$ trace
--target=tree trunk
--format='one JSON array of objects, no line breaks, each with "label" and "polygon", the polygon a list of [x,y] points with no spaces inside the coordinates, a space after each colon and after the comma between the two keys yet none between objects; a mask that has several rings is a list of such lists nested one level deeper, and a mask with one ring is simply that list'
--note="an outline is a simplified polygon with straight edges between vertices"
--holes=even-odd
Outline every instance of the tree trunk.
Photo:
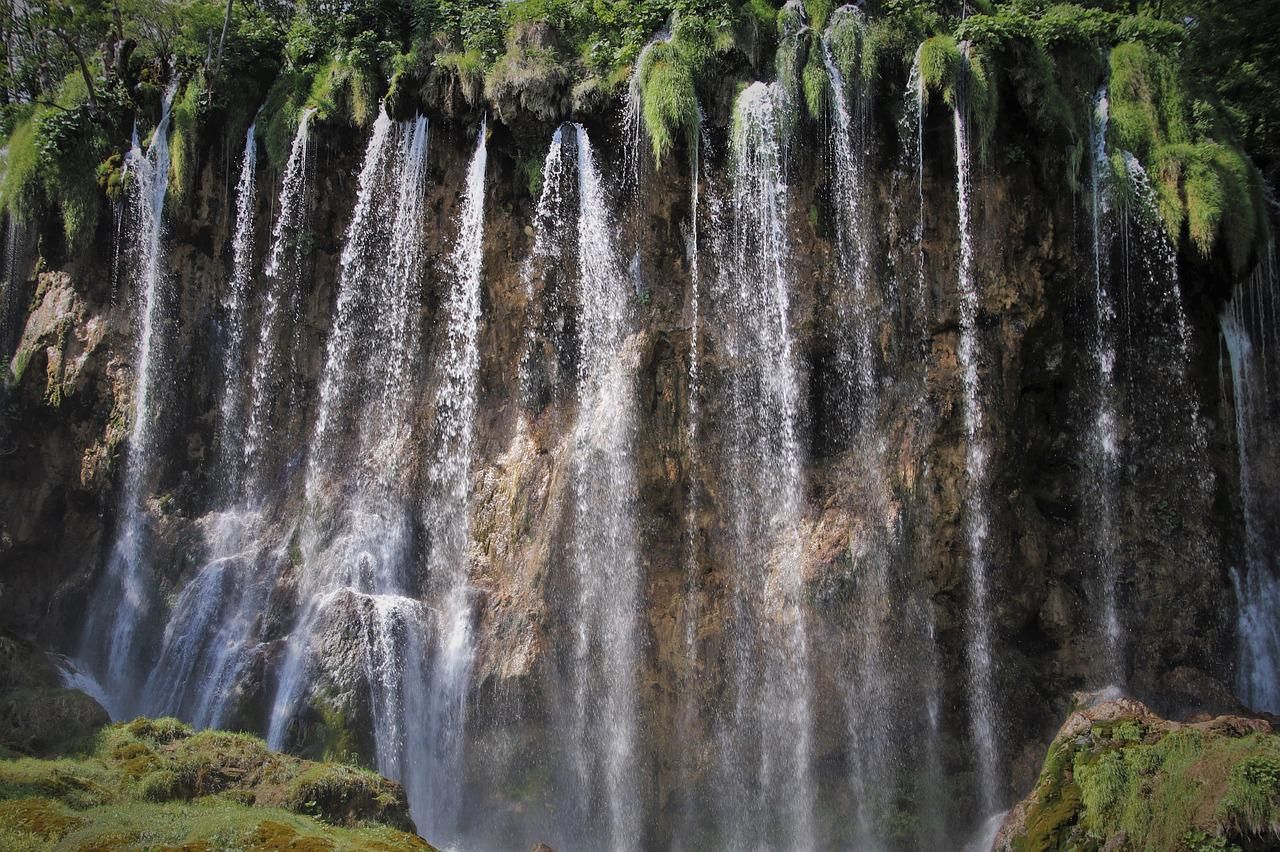
[{"label": "tree trunk", "polygon": [[224,15],[224,19],[212,74],[212,78],[216,78],[219,72],[227,32],[230,18],[233,8],[234,0],[227,0]]}]

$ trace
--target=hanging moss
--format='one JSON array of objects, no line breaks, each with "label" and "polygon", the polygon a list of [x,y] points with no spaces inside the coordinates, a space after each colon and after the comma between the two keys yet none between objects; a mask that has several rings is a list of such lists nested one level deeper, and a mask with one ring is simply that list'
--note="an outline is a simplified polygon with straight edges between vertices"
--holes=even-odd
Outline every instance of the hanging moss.
[{"label": "hanging moss", "polygon": [[258,131],[264,142],[269,161],[277,169],[283,168],[287,160],[291,143],[303,111],[306,107],[315,75],[315,68],[289,70],[282,73],[269,92],[263,107]]},{"label": "hanging moss", "polygon": [[1157,147],[1167,144],[1182,144],[1190,141],[1185,99],[1174,67],[1169,59],[1136,42],[1130,42],[1116,46],[1111,52],[1109,64],[1110,124],[1115,145],[1133,153],[1141,159],[1147,159]]},{"label": "hanging moss", "polygon": [[333,56],[315,75],[305,106],[316,109],[316,117],[322,121],[334,121],[350,123],[360,127],[367,127],[377,115],[380,94],[378,80],[361,67],[352,64],[346,56]]},{"label": "hanging moss", "polygon": [[941,95],[947,104],[954,107],[956,93],[955,84],[960,72],[963,60],[959,46],[954,37],[947,35],[936,35],[920,45],[918,53],[919,68],[922,82],[927,91]]},{"label": "hanging moss", "polygon": [[829,75],[819,50],[815,44],[809,51],[801,79],[805,106],[810,117],[818,119],[824,114],[827,104],[827,98],[830,87]]},{"label": "hanging moss", "polygon": [[804,0],[804,9],[808,19],[809,27],[818,32],[822,32],[825,28],[828,20],[837,5],[833,0]]},{"label": "hanging moss", "polygon": [[695,141],[698,130],[698,102],[692,68],[672,41],[653,45],[644,56],[644,64],[639,70],[644,120],[655,162],[659,165],[672,150],[679,138]]},{"label": "hanging moss", "polygon": [[187,82],[181,97],[176,100],[172,108],[172,129],[170,139],[170,153],[169,192],[178,206],[185,206],[194,185],[197,160],[197,136],[200,111],[204,93],[203,80],[197,76]]},{"label": "hanging moss", "polygon": [[776,22],[778,36],[783,39],[796,35],[808,26],[809,22],[805,4],[797,0],[788,0],[777,13]]},{"label": "hanging moss", "polygon": [[841,8],[833,17],[825,37],[836,66],[847,81],[859,79],[870,82],[875,75],[880,45],[862,13],[851,6],[848,10]]},{"label": "hanging moss", "polygon": [[0,203],[14,218],[28,218],[34,213],[40,201],[40,182],[39,167],[40,153],[37,137],[37,115],[33,115],[17,124],[6,141],[7,149],[3,179],[0,183]]},{"label": "hanging moss", "polygon": [[1256,171],[1239,150],[1213,142],[1203,142],[1198,144],[1181,143],[1162,146],[1152,155],[1159,178],[1158,193],[1160,212],[1167,228],[1176,241],[1185,225],[1192,244],[1203,257],[1209,258],[1221,238],[1227,250],[1229,260],[1237,273],[1242,273],[1253,256],[1256,242],[1266,231],[1267,215]]},{"label": "hanging moss", "polygon": [[57,106],[41,106],[34,108],[25,120],[18,122],[6,143],[9,149],[3,179],[0,183],[0,203],[13,215],[28,219],[47,210],[54,210],[60,215],[68,245],[74,248],[83,246],[92,236],[99,218],[103,197],[98,181],[98,167],[110,152],[110,145],[102,128],[90,113],[83,79],[77,73],[68,76],[52,100]]}]

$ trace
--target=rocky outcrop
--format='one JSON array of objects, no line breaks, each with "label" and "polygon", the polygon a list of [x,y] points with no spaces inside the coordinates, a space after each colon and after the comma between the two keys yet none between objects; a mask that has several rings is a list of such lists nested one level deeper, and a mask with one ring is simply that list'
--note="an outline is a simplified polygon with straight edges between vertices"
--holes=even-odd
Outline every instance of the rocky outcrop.
[{"label": "rocky outcrop", "polygon": [[19,755],[46,757],[91,751],[97,731],[111,720],[98,702],[80,690],[65,687],[57,662],[35,646],[4,631],[0,631],[0,757]]},{"label": "rocky outcrop", "polygon": [[1267,719],[1242,716],[1222,716],[1181,723],[1165,720],[1134,699],[1078,694],[1078,705],[1054,738],[1034,790],[1010,811],[1000,828],[994,848],[1000,852],[1061,849],[1153,850],[1272,849],[1280,842],[1280,739]]}]

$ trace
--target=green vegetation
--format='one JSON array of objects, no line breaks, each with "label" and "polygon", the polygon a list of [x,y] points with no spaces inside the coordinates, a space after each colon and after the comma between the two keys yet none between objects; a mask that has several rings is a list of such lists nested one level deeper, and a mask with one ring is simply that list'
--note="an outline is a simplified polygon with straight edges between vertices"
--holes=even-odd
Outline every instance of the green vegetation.
[{"label": "green vegetation", "polygon": [[696,87],[700,74],[715,55],[715,33],[699,18],[680,20],[670,40],[654,43],[643,53],[636,73],[644,120],[655,161],[659,166],[681,137],[690,148],[696,146],[699,129],[700,108]]},{"label": "green vegetation", "polygon": [[[1077,181],[1087,144],[1092,94],[1110,79],[1114,146],[1134,153],[1154,177],[1169,232],[1208,255],[1223,243],[1236,270],[1248,265],[1267,227],[1260,211],[1260,174],[1275,177],[1280,157],[1280,39],[1261,11],[1202,0],[1160,2],[995,0],[962,4],[912,0],[878,0],[863,11],[839,9],[838,0],[593,0],[355,0],[349,3],[231,4],[216,0],[70,0],[0,13],[11,61],[0,72],[0,126],[10,150],[0,187],[0,204],[16,216],[58,215],[72,248],[93,236],[104,199],[121,195],[120,145],[136,118],[143,137],[158,118],[160,93],[175,78],[185,83],[174,109],[171,187],[180,203],[192,192],[202,148],[213,146],[210,130],[237,136],[261,106],[259,126],[271,163],[280,167],[303,110],[312,109],[315,122],[367,127],[385,96],[391,113],[488,107],[520,136],[526,128],[609,108],[625,82],[633,79],[654,159],[660,166],[695,139],[701,114],[724,116],[732,93],[753,80],[777,78],[786,94],[785,129],[827,119],[829,90],[823,52],[828,48],[848,85],[870,85],[877,104],[897,104],[917,48],[925,87],[951,107],[961,102],[972,122],[974,147],[988,163],[998,138],[1003,163],[1036,163],[1047,180]],[[667,26],[673,35],[642,51]]]},{"label": "green vegetation", "polygon": [[0,759],[0,847],[28,849],[146,847],[221,848],[430,850],[429,846],[413,834],[402,789],[378,775],[349,766],[313,763],[271,752],[260,739],[248,735],[213,731],[196,732],[174,719],[141,720],[104,727],[89,752],[58,759]]},{"label": "green vegetation", "polygon": [[1214,140],[1223,133],[1211,117],[1194,121],[1195,105],[1190,104],[1172,59],[1134,41],[1115,47],[1110,54],[1111,130],[1115,147],[1129,151],[1146,163],[1155,181],[1160,215],[1171,236],[1179,242],[1185,230],[1192,244],[1204,258],[1211,255],[1221,238],[1235,272],[1242,273],[1251,259],[1256,242],[1266,237],[1268,219],[1259,176],[1245,154],[1234,146]]},{"label": "green vegetation", "polygon": [[1232,848],[1232,844],[1280,839],[1280,736],[1235,729],[1229,725],[1184,726],[1134,718],[1095,723],[1085,735],[1063,733],[1052,745],[1013,848],[1020,850],[1044,850],[1062,848],[1117,848],[1145,850]]}]

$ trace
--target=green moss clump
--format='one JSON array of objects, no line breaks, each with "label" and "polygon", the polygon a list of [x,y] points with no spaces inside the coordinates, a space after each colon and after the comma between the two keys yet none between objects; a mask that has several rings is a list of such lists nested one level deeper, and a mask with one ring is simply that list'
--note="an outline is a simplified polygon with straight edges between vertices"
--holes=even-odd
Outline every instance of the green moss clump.
[{"label": "green moss clump", "polygon": [[1209,727],[1166,725],[1148,728],[1141,718],[1095,724],[1090,734],[1064,733],[1053,743],[1035,791],[1023,807],[1021,832],[1012,841],[1017,850],[1110,847],[1124,837],[1124,848],[1150,851],[1187,848],[1187,837],[1218,838],[1223,846],[1264,838],[1273,843],[1280,838],[1280,736],[1214,725]]},{"label": "green moss clump", "polygon": [[285,794],[286,807],[297,812],[317,817],[327,822],[338,825],[351,824],[361,819],[370,817],[405,830],[412,830],[412,826],[403,815],[405,811],[403,791],[376,773],[341,764],[318,764],[304,771],[290,782]]},{"label": "green moss clump", "polygon": [[413,831],[403,790],[388,779],[352,767],[313,763],[269,751],[261,740],[250,735],[213,731],[194,732],[178,721],[139,719],[103,729],[94,755],[74,760],[0,760],[0,848],[29,849],[47,848],[102,849],[128,848],[241,849],[346,849],[431,850]]},{"label": "green moss clump", "polygon": [[181,97],[176,100],[172,108],[172,129],[170,139],[170,156],[169,191],[175,203],[180,206],[185,205],[194,186],[197,157],[197,135],[204,90],[202,79],[194,77],[187,82]]},{"label": "green moss clump", "polygon": [[264,143],[268,159],[274,168],[283,169],[288,157],[292,140],[307,104],[315,73],[314,66],[304,69],[286,70],[279,76],[269,92],[263,107],[258,132]]},{"label": "green moss clump", "polygon": [[949,106],[955,107],[956,90],[955,86],[961,71],[963,60],[957,41],[951,35],[937,35],[923,42],[918,49],[917,61],[922,84],[926,91],[940,95]]},{"label": "green moss clump", "polygon": [[696,147],[700,129],[701,113],[696,82],[717,53],[720,33],[702,18],[690,16],[679,19],[669,40],[652,44],[640,56],[639,65],[635,71],[644,122],[655,161],[659,166],[680,140],[691,148]]},{"label": "green moss clump", "polygon": [[143,800],[151,802],[166,802],[186,798],[184,787],[175,773],[170,770],[161,769],[151,772],[142,779],[139,785],[139,794]]},{"label": "green moss clump", "polygon": [[1220,805],[1217,817],[1240,833],[1259,836],[1268,834],[1280,838],[1280,760],[1273,754],[1248,757],[1232,767],[1227,786],[1227,792]]},{"label": "green moss clump", "polygon": [[456,82],[466,102],[472,105],[478,104],[483,97],[485,76],[489,63],[480,51],[445,52],[435,59],[436,66],[449,73]]},{"label": "green moss clump", "polygon": [[195,732],[190,726],[173,717],[165,717],[154,719],[139,717],[124,726],[124,730],[130,735],[139,739],[147,741],[156,746],[161,746],[191,737]]},{"label": "green moss clump", "polygon": [[1115,147],[1130,151],[1144,161],[1161,145],[1190,142],[1185,99],[1171,60],[1152,51],[1140,43],[1127,42],[1112,49],[1109,60],[1110,127]]},{"label": "green moss clump", "polygon": [[655,162],[659,165],[674,148],[677,140],[682,139],[691,145],[696,143],[699,119],[699,107],[693,66],[672,41],[653,45],[643,55],[641,66],[638,70],[644,120]]},{"label": "green moss clump", "polygon": [[825,35],[826,42],[831,52],[833,61],[846,82],[861,80],[869,83],[875,77],[883,32],[869,25],[861,12],[853,8],[846,10],[842,8],[833,17]]},{"label": "green moss clump", "polygon": [[[85,245],[92,236],[100,216],[102,197],[97,178],[98,166],[109,153],[111,145],[101,124],[94,119],[87,101],[87,91],[79,73],[68,76],[49,100],[58,106],[43,105],[33,108],[25,119],[17,122],[7,141],[8,152],[3,177],[0,181],[0,204],[17,218],[32,219],[49,208],[60,213],[67,242],[73,249]],[[116,90],[104,89],[101,97],[116,96]]]}]

